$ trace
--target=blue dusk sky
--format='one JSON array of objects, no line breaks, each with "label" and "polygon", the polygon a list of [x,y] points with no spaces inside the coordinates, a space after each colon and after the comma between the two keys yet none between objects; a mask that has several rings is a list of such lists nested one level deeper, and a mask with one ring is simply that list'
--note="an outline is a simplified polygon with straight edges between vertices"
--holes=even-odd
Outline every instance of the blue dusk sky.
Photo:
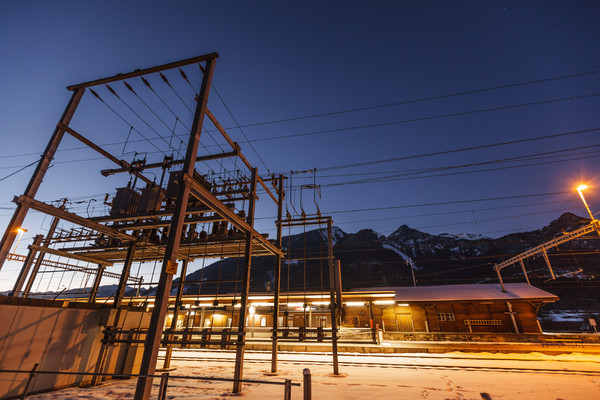
[{"label": "blue dusk sky", "polygon": [[[71,95],[65,86],[212,52],[218,52],[209,107],[262,175],[317,169],[315,173],[293,175],[292,186],[317,183],[320,187],[319,209],[346,233],[369,227],[387,236],[403,224],[431,233],[474,233],[493,237],[540,228],[568,210],[582,216],[587,214],[574,188],[582,180],[590,185],[586,195],[592,211],[600,212],[600,3],[595,1],[13,1],[0,2],[0,110],[2,142],[0,154],[0,230],[5,228],[14,208],[12,197],[23,193],[34,167],[18,170],[38,160]],[[181,117],[181,121],[161,110],[160,118],[142,112],[149,110],[120,83],[112,85],[124,102],[100,86],[96,91],[112,110],[87,91],[71,126],[118,157],[132,161],[134,148],[145,154],[149,162],[162,161],[163,154],[176,153],[192,117],[185,108],[194,106],[192,86],[199,87],[200,75],[196,65],[184,68],[191,86],[174,70],[167,76],[174,87],[172,91],[155,75],[148,80]],[[103,213],[102,198],[127,182],[128,176],[103,178],[98,170],[114,167],[70,138],[65,138],[37,196],[46,202],[68,197],[70,210],[86,215]],[[47,229],[49,220],[33,212],[24,225],[29,229],[19,245],[22,254],[33,235]],[[287,198],[310,213],[315,213],[315,196],[311,189],[293,190]],[[259,206],[257,227],[274,236],[274,207]],[[223,143],[208,124],[208,132],[202,134],[203,152],[221,151]],[[129,82],[151,107],[159,108],[158,100],[139,79]],[[201,173],[218,173],[241,165],[198,164]],[[138,119],[125,104],[132,106],[144,119]],[[187,104],[174,97],[177,92]]]}]

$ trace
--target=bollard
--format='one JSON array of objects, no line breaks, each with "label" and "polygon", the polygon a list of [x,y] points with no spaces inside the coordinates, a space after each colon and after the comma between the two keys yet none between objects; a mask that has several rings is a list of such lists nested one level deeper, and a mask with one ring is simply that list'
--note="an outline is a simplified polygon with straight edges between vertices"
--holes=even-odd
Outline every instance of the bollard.
[{"label": "bollard", "polygon": [[285,380],[284,391],[284,400],[291,400],[291,380],[287,379]]},{"label": "bollard", "polygon": [[168,372],[164,372],[161,376],[161,378],[159,388],[158,399],[156,400],[164,400],[166,399],[166,395],[168,383],[169,374]]},{"label": "bollard", "polygon": [[311,381],[311,374],[309,369],[305,368],[304,370],[303,368],[303,399],[306,400],[311,400],[312,398]]},{"label": "bollard", "polygon": [[32,369],[29,375],[29,377],[26,384],[24,388],[24,390],[20,398],[22,400],[24,400],[26,397],[31,383],[36,374],[36,371],[39,365],[37,362]]}]

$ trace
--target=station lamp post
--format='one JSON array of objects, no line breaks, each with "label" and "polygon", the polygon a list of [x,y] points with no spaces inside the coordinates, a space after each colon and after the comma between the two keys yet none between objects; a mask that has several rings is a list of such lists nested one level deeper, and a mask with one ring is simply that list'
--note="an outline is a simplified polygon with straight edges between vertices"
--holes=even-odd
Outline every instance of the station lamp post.
[{"label": "station lamp post", "polygon": [[591,220],[594,221],[595,219],[583,195],[582,191],[587,189],[589,187],[588,186],[584,184],[580,184],[576,189],[578,192],[587,211],[590,216]]}]

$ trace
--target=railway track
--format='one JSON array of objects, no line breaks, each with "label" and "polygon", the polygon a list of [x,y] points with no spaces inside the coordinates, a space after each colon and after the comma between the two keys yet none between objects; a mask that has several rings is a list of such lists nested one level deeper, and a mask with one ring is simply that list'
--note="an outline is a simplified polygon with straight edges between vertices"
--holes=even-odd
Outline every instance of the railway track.
[{"label": "railway track", "polygon": [[[338,365],[352,367],[369,367],[407,369],[425,369],[442,370],[465,371],[521,373],[535,373],[569,375],[594,376],[600,376],[600,370],[562,369],[543,368],[517,367],[473,366],[448,365],[429,363],[416,363],[412,362],[402,363],[396,362],[392,363],[382,362],[367,362],[340,360]],[[235,363],[234,357],[216,357],[198,356],[200,357],[178,355],[174,352],[172,356],[172,360],[186,361],[204,361],[230,363]],[[327,360],[316,360],[312,359],[300,360],[291,360],[280,358],[278,364],[299,365],[331,365],[331,361]],[[243,362],[255,364],[271,364],[271,359],[253,358],[248,352]],[[432,359],[445,360],[443,359],[474,360],[490,361],[490,359],[455,357],[418,357],[412,356],[409,358]],[[528,361],[541,361],[539,360],[525,360]],[[511,360],[514,361],[525,361],[523,360]],[[303,353],[309,355],[312,353]]]}]

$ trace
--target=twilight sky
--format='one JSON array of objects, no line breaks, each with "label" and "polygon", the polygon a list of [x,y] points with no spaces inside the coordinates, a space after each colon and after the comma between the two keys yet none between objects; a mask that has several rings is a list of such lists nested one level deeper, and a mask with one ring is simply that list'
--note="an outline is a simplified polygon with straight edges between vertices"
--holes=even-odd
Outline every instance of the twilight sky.
[{"label": "twilight sky", "polygon": [[[212,83],[235,118],[235,122],[213,91],[208,105],[262,174],[316,169],[316,183],[321,185],[320,211],[334,217],[334,224],[351,233],[367,226],[387,235],[403,224],[431,233],[480,233],[492,237],[539,228],[568,210],[584,217],[585,211],[573,187],[582,180],[591,185],[586,196],[593,211],[600,212],[600,52],[600,3],[591,1],[463,1],[459,2],[401,1],[203,1],[127,1],[5,1],[0,4],[0,113],[3,144],[0,153],[0,179],[37,160],[71,95],[65,86],[216,51],[220,54]],[[37,198],[48,201],[68,196],[74,211],[100,213],[103,195],[124,184],[128,178],[103,179],[97,170],[113,166],[85,150],[70,138],[64,141]],[[87,92],[72,125],[116,155],[131,160],[130,143],[123,147],[131,128]],[[12,197],[23,192],[34,167],[30,167],[0,181],[0,230],[5,227],[13,211]],[[26,220],[31,229],[23,238],[22,251],[35,231],[47,229],[48,220],[33,215]],[[182,94],[191,96],[191,88],[176,73],[170,77]],[[314,212],[313,193],[303,189],[303,205],[308,213]],[[293,185],[313,183],[313,174],[294,175]],[[126,112],[122,104],[101,87],[100,96]],[[154,132],[140,120],[135,122],[135,130],[150,137]],[[149,162],[161,161],[163,155],[145,145]],[[153,127],[168,138],[167,125],[154,120]],[[188,75],[196,87],[200,79],[196,69],[188,68]],[[259,208],[258,217],[274,216],[272,208]],[[236,126],[236,120],[260,157],[261,161]],[[272,221],[259,228],[274,234]],[[299,205],[300,191],[289,197]],[[126,88],[114,86],[124,98]],[[206,146],[216,144],[204,134]],[[175,132],[186,135],[180,123]],[[543,140],[521,140],[555,135]],[[479,146],[484,148],[449,152]]]}]

